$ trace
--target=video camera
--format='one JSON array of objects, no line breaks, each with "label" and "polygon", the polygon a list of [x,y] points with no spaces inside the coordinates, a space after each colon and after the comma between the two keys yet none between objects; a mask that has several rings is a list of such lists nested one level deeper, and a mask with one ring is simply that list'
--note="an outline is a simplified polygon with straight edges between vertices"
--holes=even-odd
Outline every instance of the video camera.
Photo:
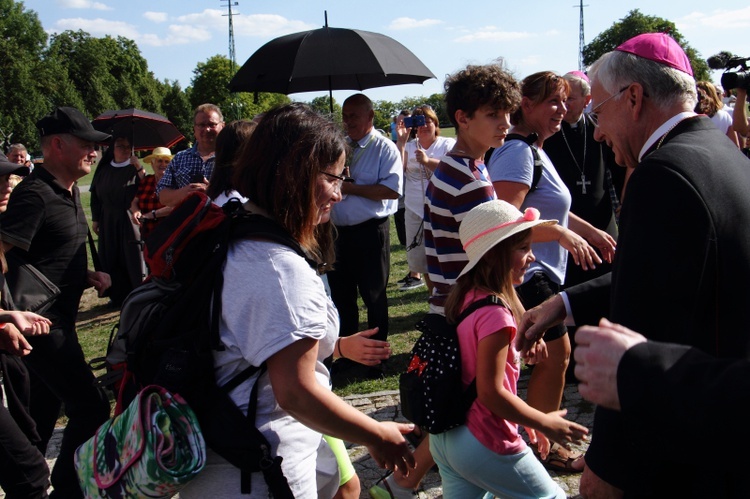
[{"label": "video camera", "polygon": [[404,117],[403,122],[406,128],[416,129],[419,127],[426,125],[426,120],[424,115],[415,115],[409,116]]},{"label": "video camera", "polygon": [[[706,62],[711,69],[725,71],[721,77],[721,85],[726,90],[740,88],[750,92],[750,74],[747,75],[749,58],[745,58],[736,56],[729,52],[723,51],[708,58]],[[729,70],[737,68],[737,71],[733,72]]]}]

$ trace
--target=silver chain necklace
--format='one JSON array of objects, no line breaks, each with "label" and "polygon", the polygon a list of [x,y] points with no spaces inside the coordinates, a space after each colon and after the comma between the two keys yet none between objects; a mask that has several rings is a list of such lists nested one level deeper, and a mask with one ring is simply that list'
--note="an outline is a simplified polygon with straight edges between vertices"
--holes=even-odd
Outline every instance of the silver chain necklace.
[{"label": "silver chain necklace", "polygon": [[583,120],[583,135],[584,139],[583,146],[583,165],[579,165],[566,136],[564,130],[564,126],[561,125],[561,132],[570,155],[572,158],[574,163],[581,174],[581,181],[576,181],[576,185],[581,186],[582,194],[587,194],[587,185],[591,185],[591,181],[586,181],[585,171],[585,167],[587,147],[587,128],[585,114]]}]

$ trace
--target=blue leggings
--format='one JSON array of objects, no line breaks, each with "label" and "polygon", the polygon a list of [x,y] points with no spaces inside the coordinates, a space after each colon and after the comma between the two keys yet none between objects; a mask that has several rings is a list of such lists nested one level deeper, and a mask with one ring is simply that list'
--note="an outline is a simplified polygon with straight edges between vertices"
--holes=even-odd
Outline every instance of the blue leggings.
[{"label": "blue leggings", "polygon": [[430,436],[430,450],[435,461],[438,465],[443,487],[443,497],[447,499],[456,498],[465,499],[491,497],[521,499],[536,499],[547,498],[566,499],[566,495],[562,488],[553,481],[544,467],[528,447],[520,453],[511,455],[501,455],[487,448],[474,437],[464,424],[445,433]]}]

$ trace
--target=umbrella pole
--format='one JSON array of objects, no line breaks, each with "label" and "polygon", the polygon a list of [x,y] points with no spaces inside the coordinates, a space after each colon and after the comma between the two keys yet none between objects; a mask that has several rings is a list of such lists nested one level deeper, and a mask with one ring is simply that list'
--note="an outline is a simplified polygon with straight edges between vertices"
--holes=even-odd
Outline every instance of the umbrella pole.
[{"label": "umbrella pole", "polygon": [[[332,76],[328,75],[329,89],[329,106],[331,117],[332,119],[334,110],[333,105],[332,88],[331,77]],[[325,27],[328,33],[328,23],[327,10],[325,10],[324,13],[325,23]]]}]

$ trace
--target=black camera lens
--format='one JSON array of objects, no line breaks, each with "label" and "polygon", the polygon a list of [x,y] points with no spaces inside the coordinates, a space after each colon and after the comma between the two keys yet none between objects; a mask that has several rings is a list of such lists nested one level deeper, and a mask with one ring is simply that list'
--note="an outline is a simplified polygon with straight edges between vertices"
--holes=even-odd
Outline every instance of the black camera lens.
[{"label": "black camera lens", "polygon": [[745,73],[729,72],[724,72],[721,77],[721,84],[724,89],[729,90],[739,88],[750,91],[750,75]]}]

